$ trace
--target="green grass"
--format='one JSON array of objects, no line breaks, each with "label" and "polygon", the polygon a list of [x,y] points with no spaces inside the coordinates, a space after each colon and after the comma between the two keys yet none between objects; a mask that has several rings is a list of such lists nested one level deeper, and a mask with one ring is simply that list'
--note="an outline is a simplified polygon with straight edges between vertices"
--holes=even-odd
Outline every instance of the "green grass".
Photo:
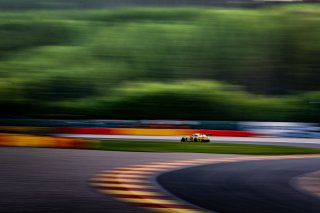
[{"label": "green grass", "polygon": [[282,146],[260,145],[236,144],[230,144],[212,143],[208,144],[204,143],[178,143],[160,142],[138,141],[100,141],[99,145],[96,148],[101,150],[120,151],[148,152],[179,152],[202,153],[232,154],[241,154],[264,155],[278,155],[301,154],[320,154],[320,149],[313,148],[293,147]]}]

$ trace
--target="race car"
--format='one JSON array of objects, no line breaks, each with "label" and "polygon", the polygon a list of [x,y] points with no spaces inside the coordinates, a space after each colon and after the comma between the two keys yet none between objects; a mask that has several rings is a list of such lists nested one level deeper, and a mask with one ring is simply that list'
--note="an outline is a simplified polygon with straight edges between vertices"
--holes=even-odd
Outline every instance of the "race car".
[{"label": "race car", "polygon": [[190,136],[185,136],[181,138],[181,142],[210,142],[210,140],[208,136],[204,134],[196,133],[194,134],[193,134]]}]

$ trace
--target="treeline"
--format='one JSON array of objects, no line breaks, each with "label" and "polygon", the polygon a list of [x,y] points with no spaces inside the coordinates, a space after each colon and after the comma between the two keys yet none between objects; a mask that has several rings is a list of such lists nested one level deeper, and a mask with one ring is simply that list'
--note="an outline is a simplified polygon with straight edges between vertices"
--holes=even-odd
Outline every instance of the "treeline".
[{"label": "treeline", "polygon": [[[318,95],[320,78],[319,72],[320,38],[319,25],[320,5],[300,5],[294,6],[250,10],[244,9],[136,9],[81,11],[0,12],[0,99],[2,116],[52,116],[114,118],[154,118],[232,120],[295,120],[316,121],[320,100]],[[115,92],[126,88],[127,82],[159,82],[158,84],[148,83],[139,83],[151,91],[159,86],[163,89],[153,94],[132,89],[130,95]],[[216,81],[220,82],[217,92],[213,89]],[[241,85],[232,89],[224,85]],[[206,90],[204,85],[211,89]],[[258,95],[271,95],[262,97]]]},{"label": "treeline", "polygon": [[78,119],[82,118],[131,119],[174,119],[197,120],[262,121],[280,121],[319,122],[320,116],[320,92],[314,92],[291,96],[272,97],[257,95],[253,95],[242,91],[237,87],[210,81],[184,81],[180,82],[163,83],[155,82],[146,83],[136,82],[124,84],[109,91],[109,93],[104,95],[82,99],[58,101],[50,100],[35,101],[34,99],[13,99],[1,100],[1,117],[9,117],[16,116],[46,118],[69,118]]}]

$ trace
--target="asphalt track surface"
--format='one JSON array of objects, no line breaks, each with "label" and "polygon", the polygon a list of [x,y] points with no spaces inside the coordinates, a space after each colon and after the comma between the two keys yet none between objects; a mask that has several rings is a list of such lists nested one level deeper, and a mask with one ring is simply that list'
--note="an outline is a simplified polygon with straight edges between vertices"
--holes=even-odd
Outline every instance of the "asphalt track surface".
[{"label": "asphalt track surface", "polygon": [[139,209],[129,204],[114,200],[110,197],[99,193],[88,184],[88,180],[103,170],[107,170],[134,164],[143,164],[153,162],[158,162],[176,160],[186,160],[198,158],[217,158],[237,155],[220,155],[188,153],[152,153],[130,152],[117,152],[86,150],[53,149],[37,148],[26,148],[0,147],[0,213],[60,213],[64,212],[71,213],[148,213],[149,211],[143,209]]},{"label": "asphalt track surface", "polygon": [[[213,143],[215,142],[219,143],[248,144],[274,145],[288,146],[305,147],[316,148],[320,148],[320,138],[287,138],[265,137],[217,137],[211,136],[210,138]],[[144,141],[148,141],[169,142],[180,142],[181,136],[151,136],[129,135],[103,135],[81,134],[56,134],[56,136],[68,137],[75,138],[82,138],[102,140],[123,140]]]},{"label": "asphalt track surface", "polygon": [[208,165],[189,168],[166,173],[158,177],[159,183],[167,190],[183,200],[187,200],[193,204],[216,212],[225,213],[320,213],[320,198],[305,192],[298,188],[293,181],[295,177],[314,171],[320,170],[320,158],[319,158],[257,161],[230,163]]},{"label": "asphalt track surface", "polygon": [[[235,157],[240,155],[197,154],[193,153],[152,153],[130,152],[117,152],[86,150],[53,149],[33,148],[18,148],[0,147],[0,212],[7,213],[29,212],[36,213],[56,213],[60,212],[77,213],[81,212],[88,213],[112,213],[116,212],[123,213],[148,213],[148,210],[137,208],[133,205],[121,202],[99,193],[88,184],[88,180],[103,170],[108,170],[128,165],[177,160],[188,160],[202,158],[216,158]],[[189,168],[163,174],[159,178],[160,184],[179,197],[201,207],[215,210],[219,212],[259,212],[263,213],[272,212],[295,213],[306,212],[310,213],[319,212],[320,200],[296,189],[289,184],[291,178],[303,174],[320,169],[320,158],[305,159],[260,161],[219,164]]]}]

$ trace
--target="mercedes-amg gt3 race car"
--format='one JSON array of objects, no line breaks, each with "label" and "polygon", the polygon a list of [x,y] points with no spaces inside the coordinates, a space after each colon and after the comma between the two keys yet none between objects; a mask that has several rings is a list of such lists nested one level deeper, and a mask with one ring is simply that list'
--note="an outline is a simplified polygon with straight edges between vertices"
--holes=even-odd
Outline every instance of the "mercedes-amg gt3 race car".
[{"label": "mercedes-amg gt3 race car", "polygon": [[194,134],[193,134],[190,136],[185,136],[181,138],[181,142],[210,142],[210,140],[208,136],[204,134],[196,133]]}]

